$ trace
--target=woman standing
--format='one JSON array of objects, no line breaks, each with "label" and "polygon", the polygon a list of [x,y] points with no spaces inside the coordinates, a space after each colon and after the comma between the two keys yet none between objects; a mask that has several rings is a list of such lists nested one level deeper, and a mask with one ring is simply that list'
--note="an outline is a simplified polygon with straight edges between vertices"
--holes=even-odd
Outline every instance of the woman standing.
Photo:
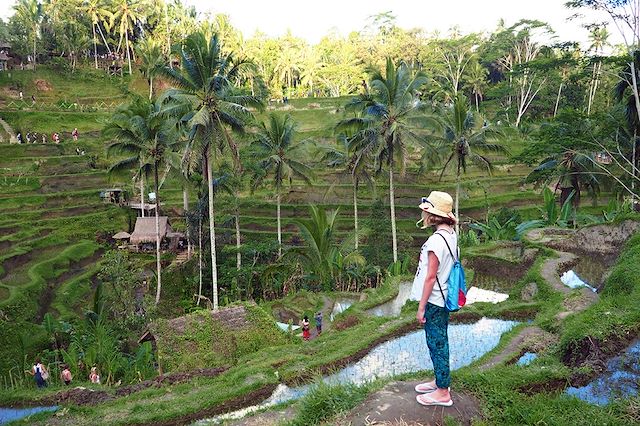
[{"label": "woman standing", "polygon": [[309,340],[310,338],[310,322],[308,316],[305,315],[302,322],[303,339],[305,340]]},{"label": "woman standing", "polygon": [[47,386],[48,372],[42,363],[39,357],[37,357],[31,371],[31,375],[34,376],[35,381],[38,388],[42,388]]},{"label": "woman standing", "polygon": [[428,406],[453,406],[450,391],[450,374],[448,333],[449,311],[444,307],[447,296],[447,281],[454,262],[452,253],[457,253],[457,236],[453,228],[458,219],[452,214],[453,198],[446,192],[432,191],[428,198],[423,198],[419,207],[422,211],[421,215],[422,229],[432,227],[435,231],[422,246],[418,267],[414,280],[411,298],[420,302],[416,316],[418,323],[424,324],[426,340],[435,375],[434,380],[416,385],[415,390],[421,394],[416,397],[418,403]]}]

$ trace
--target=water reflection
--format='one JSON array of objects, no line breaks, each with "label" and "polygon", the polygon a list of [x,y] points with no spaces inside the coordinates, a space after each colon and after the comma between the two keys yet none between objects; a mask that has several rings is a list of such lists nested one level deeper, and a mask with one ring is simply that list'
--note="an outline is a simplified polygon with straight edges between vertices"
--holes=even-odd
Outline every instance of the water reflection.
[{"label": "water reflection", "polygon": [[403,282],[399,284],[399,290],[397,296],[393,299],[385,303],[372,308],[367,311],[370,315],[379,316],[394,317],[400,315],[401,310],[407,301],[409,299],[412,287],[412,282]]},{"label": "water reflection", "polygon": [[530,352],[526,352],[518,359],[519,360],[515,363],[520,366],[526,366],[528,365],[536,359],[537,359],[537,354],[535,353]]},{"label": "water reflection", "polygon": [[4,424],[25,418],[34,414],[50,411],[55,411],[59,408],[56,406],[52,406],[50,407],[34,407],[17,409],[9,408],[0,408],[0,424]]},{"label": "water reflection", "polygon": [[[381,344],[359,361],[346,367],[334,374],[323,378],[323,382],[330,384],[362,384],[368,381],[400,374],[428,370],[433,368],[426,346],[424,331],[420,330]],[[467,366],[498,345],[501,335],[514,327],[518,322],[484,318],[473,324],[455,324],[449,326],[450,364],[452,370]],[[299,399],[309,391],[312,385],[290,388],[281,384],[268,399],[261,404],[211,419],[203,420],[195,424],[218,424],[225,420],[241,418],[251,413],[277,404]]]},{"label": "water reflection", "polygon": [[567,388],[566,393],[587,402],[598,405],[606,405],[613,399],[619,397],[625,398],[637,395],[640,381],[640,340],[637,340],[621,355],[610,360],[607,364],[607,372],[585,386],[577,388],[573,387]]},{"label": "water reflection", "polygon": [[333,321],[336,315],[337,315],[345,311],[351,306],[355,303],[355,300],[347,298],[342,298],[344,299],[337,299],[334,303],[334,305],[332,311],[330,315],[330,320]]}]

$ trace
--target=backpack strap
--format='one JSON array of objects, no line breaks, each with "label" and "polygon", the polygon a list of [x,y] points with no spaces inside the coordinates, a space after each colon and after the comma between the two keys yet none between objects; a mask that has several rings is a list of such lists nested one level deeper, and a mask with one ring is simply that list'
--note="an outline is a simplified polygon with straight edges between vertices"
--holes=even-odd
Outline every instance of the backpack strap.
[{"label": "backpack strap", "polygon": [[[444,235],[441,234],[437,232],[434,233],[437,234],[441,236],[445,243],[447,247],[449,252],[453,258],[454,262],[459,261],[459,255],[457,259],[456,256],[455,257]],[[444,294],[439,280],[437,270],[436,273],[436,280],[445,305],[446,305],[446,299],[444,296]],[[459,251],[459,246],[458,248],[458,253]]]},{"label": "backpack strap", "polygon": [[457,257],[455,256],[454,255],[444,235],[443,235],[440,233],[436,232],[434,233],[440,236],[441,236],[445,243],[449,252],[454,260],[454,262],[457,261],[459,261],[459,247],[457,247],[458,255]]}]

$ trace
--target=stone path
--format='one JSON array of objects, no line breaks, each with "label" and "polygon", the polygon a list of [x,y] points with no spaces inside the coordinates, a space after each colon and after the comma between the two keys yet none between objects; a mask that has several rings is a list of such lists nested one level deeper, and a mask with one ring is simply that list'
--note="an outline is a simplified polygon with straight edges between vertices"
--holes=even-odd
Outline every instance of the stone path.
[{"label": "stone path", "polygon": [[10,138],[9,143],[12,144],[18,143],[18,141],[15,134],[13,130],[7,122],[0,118],[0,126],[2,126],[4,130],[9,136]]},{"label": "stone path", "polygon": [[529,326],[524,328],[514,337],[511,340],[505,348],[487,361],[480,365],[480,370],[485,371],[498,365],[512,360],[521,353],[523,349],[529,350],[533,352],[537,352],[542,349],[549,346],[553,341],[558,340],[556,336],[543,330],[536,326]]},{"label": "stone path", "polygon": [[416,393],[414,388],[418,381],[410,382],[391,382],[381,390],[371,395],[361,404],[344,417],[337,421],[335,425],[354,426],[391,424],[412,425],[437,425],[448,424],[447,417],[455,418],[456,424],[471,425],[473,420],[481,420],[481,413],[479,403],[473,396],[452,390],[452,397],[454,401],[454,405],[450,407],[427,407],[419,405],[416,401]]}]

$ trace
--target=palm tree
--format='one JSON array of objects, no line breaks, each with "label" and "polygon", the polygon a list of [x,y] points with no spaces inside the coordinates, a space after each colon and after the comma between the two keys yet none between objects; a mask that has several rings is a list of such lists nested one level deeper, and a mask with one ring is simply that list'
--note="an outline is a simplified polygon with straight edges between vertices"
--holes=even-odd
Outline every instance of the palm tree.
[{"label": "palm tree", "polygon": [[162,49],[161,44],[152,38],[146,38],[140,42],[137,47],[138,55],[141,60],[141,71],[147,80],[149,85],[149,100],[151,100],[153,95],[153,78],[159,73],[161,68],[165,65],[166,61],[162,53]]},{"label": "palm tree", "polygon": [[359,248],[358,204],[357,194],[360,182],[364,179],[367,183],[372,184],[372,180],[367,168],[368,164],[361,151],[356,151],[361,133],[357,132],[349,136],[345,133],[340,133],[337,138],[335,147],[327,146],[323,148],[323,156],[321,161],[325,162],[328,167],[340,169],[350,176],[353,187],[354,225],[354,248],[357,252]]},{"label": "palm tree", "polygon": [[129,33],[144,16],[142,11],[143,7],[141,0],[116,0],[115,6],[116,10],[113,15],[113,18],[119,22],[118,26],[120,37],[120,43],[124,37],[125,43],[126,51],[129,70],[129,74],[132,75],[131,56],[131,51],[129,43]]},{"label": "palm tree", "polygon": [[[485,122],[480,115],[469,109],[469,103],[466,97],[460,94],[451,108],[444,112],[445,131],[444,136],[441,140],[445,149],[450,150],[441,172],[440,177],[441,180],[449,165],[455,166],[456,180],[455,207],[455,214],[459,219],[459,202],[461,174],[466,171],[468,161],[490,173],[493,167],[489,158],[473,151],[488,152],[497,152],[502,153],[506,152],[503,146],[488,142],[488,137],[492,136],[497,137],[500,133]],[[456,223],[456,233],[459,229],[460,224]]]},{"label": "palm tree", "polygon": [[96,27],[99,30],[106,47],[110,51],[108,44],[100,27],[100,22],[113,21],[113,15],[107,7],[105,0],[84,0],[82,9],[84,13],[86,13],[91,20],[94,49],[95,68],[98,69],[97,40]]},{"label": "palm tree", "polygon": [[126,153],[130,156],[112,165],[108,171],[113,172],[138,167],[138,174],[143,175],[153,174],[156,199],[155,217],[156,235],[156,251],[157,285],[155,304],[159,304],[161,289],[160,234],[159,230],[160,188],[160,170],[165,170],[169,167],[171,162],[169,158],[176,145],[175,125],[163,116],[160,103],[154,103],[138,99],[115,113],[104,129],[105,134],[116,140],[108,146],[108,152]]},{"label": "palm tree", "polygon": [[312,171],[308,166],[296,160],[295,152],[301,147],[302,142],[295,143],[294,140],[296,131],[294,122],[290,116],[271,113],[269,117],[269,124],[261,123],[254,145],[257,149],[257,154],[260,173],[255,173],[253,179],[254,188],[261,184],[268,174],[272,174],[276,192],[277,218],[278,256],[282,257],[281,212],[281,194],[283,183],[287,181],[291,182],[294,177],[302,179],[306,184],[311,184]]},{"label": "palm tree", "polygon": [[336,220],[339,209],[327,213],[324,208],[311,205],[309,207],[310,218],[295,221],[306,244],[301,247],[297,247],[290,250],[287,255],[297,257],[305,267],[304,271],[311,271],[313,275],[327,290],[332,289],[331,282],[336,270],[337,263],[344,265],[350,265],[354,264],[363,265],[366,260],[355,250],[344,257],[334,242],[334,233],[336,226]]},{"label": "palm tree", "polygon": [[488,69],[483,66],[478,62],[474,62],[472,66],[469,69],[466,79],[469,88],[474,95],[475,101],[476,112],[479,112],[479,102],[482,101],[483,95],[485,91],[488,86]]},{"label": "palm tree", "polygon": [[36,45],[40,28],[41,20],[43,15],[42,6],[37,0],[19,0],[17,4],[14,7],[15,13],[19,20],[23,22],[25,26],[30,27],[32,31],[33,43],[33,66],[35,71],[36,61]]},{"label": "palm tree", "polygon": [[[589,50],[594,52],[595,56],[598,57],[602,56],[602,52],[605,46],[609,45],[608,40],[610,35],[606,27],[607,26],[596,26],[591,31],[589,37],[591,43]],[[594,61],[593,67],[592,78],[589,90],[587,114],[591,114],[591,109],[599,83],[602,66],[602,60],[598,58]]]},{"label": "palm tree", "polygon": [[212,268],[213,308],[218,310],[217,272],[214,223],[212,163],[215,150],[228,148],[235,163],[239,164],[238,148],[228,131],[243,132],[246,120],[252,116],[247,106],[262,108],[262,103],[255,97],[236,94],[233,83],[250,63],[236,60],[233,54],[223,54],[217,35],[207,38],[203,32],[195,32],[186,39],[180,53],[182,65],[181,70],[165,67],[162,74],[177,88],[168,90],[162,98],[165,114],[180,118],[191,128],[191,136],[187,149],[198,153],[206,170],[209,196],[209,221]]},{"label": "palm tree", "polygon": [[374,158],[379,173],[386,162],[389,173],[389,193],[391,217],[393,252],[394,263],[398,261],[398,256],[395,213],[394,172],[397,162],[400,166],[400,174],[404,174],[408,157],[407,149],[409,144],[426,145],[422,132],[429,127],[437,127],[437,120],[424,113],[425,104],[418,99],[419,90],[427,83],[427,77],[421,72],[413,74],[407,65],[403,63],[396,67],[390,58],[386,60],[386,72],[384,76],[377,70],[373,70],[369,85],[371,92],[355,97],[346,107],[364,112],[362,116],[344,120],[338,124],[337,130],[352,129],[360,133],[357,150],[362,152],[362,158]]}]

